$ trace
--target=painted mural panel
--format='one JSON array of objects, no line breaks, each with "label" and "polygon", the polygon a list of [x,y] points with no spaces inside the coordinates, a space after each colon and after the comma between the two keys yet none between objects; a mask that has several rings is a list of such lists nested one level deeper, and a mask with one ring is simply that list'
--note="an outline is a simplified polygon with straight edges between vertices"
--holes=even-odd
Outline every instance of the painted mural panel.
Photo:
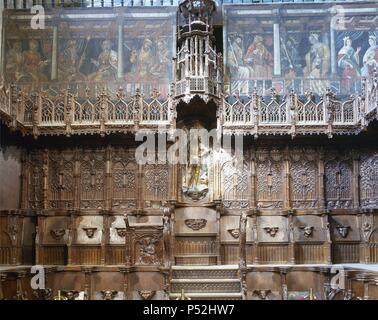
[{"label": "painted mural panel", "polygon": [[22,83],[39,82],[45,82],[50,80],[52,45],[52,29],[51,25],[47,23],[44,29],[39,31],[30,29],[30,23],[16,19],[12,19],[6,24],[5,33],[6,37],[5,42],[5,53],[4,57],[5,61],[4,66],[5,79],[10,82]]},{"label": "painted mural panel", "polygon": [[[279,93],[287,93],[293,90],[297,93],[302,94],[310,91],[318,95],[324,94],[328,88],[338,94],[347,95],[354,94],[361,91],[361,78],[372,76],[373,71],[378,65],[378,47],[377,43],[378,29],[378,22],[376,18],[376,12],[378,5],[345,4],[342,9],[334,10],[331,4],[295,5],[255,5],[251,6],[225,5],[224,9],[225,25],[224,29],[225,67],[225,92],[232,93],[250,94],[255,88],[261,94],[269,94],[272,88]],[[341,18],[335,23],[336,16],[332,11],[344,13]]]},{"label": "painted mural panel", "polygon": [[12,11],[6,12],[5,53],[4,67],[6,80],[15,83],[23,87],[49,89],[53,92],[58,92],[62,89],[70,88],[73,93],[82,96],[89,94],[97,95],[105,88],[113,93],[122,86],[128,94],[133,94],[138,88],[142,92],[148,94],[156,88],[163,95],[169,93],[169,84],[172,79],[171,63],[174,54],[176,19],[176,8],[172,7],[146,8],[138,8],[128,8],[106,9],[94,12],[73,10],[68,13],[55,10],[49,11],[46,17],[46,28],[33,30],[30,24],[31,15]]}]

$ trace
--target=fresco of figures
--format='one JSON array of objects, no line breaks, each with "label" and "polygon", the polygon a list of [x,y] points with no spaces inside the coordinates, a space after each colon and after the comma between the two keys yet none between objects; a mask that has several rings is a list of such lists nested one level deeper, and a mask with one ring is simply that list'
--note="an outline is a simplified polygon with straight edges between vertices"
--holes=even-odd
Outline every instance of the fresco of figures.
[{"label": "fresco of figures", "polygon": [[[335,93],[346,95],[354,94],[361,91],[361,81],[363,77],[371,77],[374,69],[378,66],[378,26],[374,14],[355,17],[352,12],[345,20],[345,24],[341,28],[333,27],[328,23],[323,23],[331,19],[327,10],[314,16],[295,15],[288,16],[289,6],[282,5],[278,13],[266,10],[261,14],[256,6],[252,7],[248,6],[240,7],[227,6],[224,14],[228,17],[224,29],[224,35],[225,91],[230,94],[237,92],[241,94],[249,94],[256,89],[259,94],[268,95],[272,89],[279,93],[287,93],[293,91],[302,94],[309,92],[319,95],[324,94],[329,87]],[[303,8],[295,8],[299,13]],[[304,13],[307,8],[303,7]]]},{"label": "fresco of figures", "polygon": [[[51,88],[57,92],[63,88],[76,88],[79,95],[86,92],[86,86],[91,90],[96,87],[100,90],[105,87],[112,91],[116,91],[120,86],[124,87],[125,91],[132,94],[138,89],[145,93],[149,93],[156,89],[163,95],[169,94],[169,85],[172,80],[172,60],[174,53],[175,40],[173,39],[176,26],[176,12],[174,7],[158,9],[145,9],[137,15],[132,15],[133,9],[126,8],[122,11],[124,16],[119,19],[99,16],[95,19],[79,12],[72,11],[72,18],[61,19],[55,25],[56,30],[55,39],[50,21],[48,30],[32,30],[30,26],[30,19],[16,24],[6,23],[7,29],[5,33],[5,77],[7,81],[16,83],[28,87],[33,87],[37,84],[44,88]],[[81,18],[74,18],[76,12]]]},{"label": "fresco of figures", "polygon": [[27,39],[20,40],[11,40],[7,41],[5,59],[5,77],[8,82],[47,82],[50,78],[51,52],[51,39],[44,41],[37,39]]}]

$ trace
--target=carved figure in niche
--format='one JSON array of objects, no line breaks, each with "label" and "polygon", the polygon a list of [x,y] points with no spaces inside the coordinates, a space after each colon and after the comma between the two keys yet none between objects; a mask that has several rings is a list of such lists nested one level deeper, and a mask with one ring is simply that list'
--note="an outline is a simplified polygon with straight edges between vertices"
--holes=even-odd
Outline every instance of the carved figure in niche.
[{"label": "carved figure in niche", "polygon": [[311,80],[309,89],[313,92],[320,94],[326,92],[326,88],[328,87],[328,81],[319,79],[326,78],[328,74],[330,65],[330,50],[328,46],[320,41],[318,34],[310,34],[309,40],[311,47],[307,54],[305,55],[305,59],[306,65],[304,69],[304,76]]},{"label": "carved figure in niche", "polygon": [[[209,190],[209,183],[208,179],[209,175],[209,170],[210,152],[209,147],[206,147],[205,142],[201,140],[204,139],[199,135],[193,139],[188,139],[188,162],[183,170],[182,181],[182,190],[184,195],[195,201],[203,199],[207,194]],[[197,129],[200,133],[204,128],[199,121],[194,121],[189,128],[185,127],[183,128],[186,132],[188,137],[191,137],[189,129]]]},{"label": "carved figure in niche", "polygon": [[362,59],[363,65],[361,72],[362,77],[368,77],[373,75],[374,69],[378,67],[378,51],[377,40],[376,36],[372,35],[370,35],[368,39],[369,47],[366,51]]},{"label": "carved figure in niche", "polygon": [[13,82],[17,82],[21,80],[25,75],[23,71],[24,55],[23,57],[22,49],[22,45],[20,41],[15,41],[13,44],[12,48],[8,51],[5,59],[6,63],[5,68],[5,72],[8,80]]},{"label": "carved figure in niche", "polygon": [[303,230],[303,233],[306,238],[307,238],[311,237],[313,234],[314,227],[312,226],[303,226],[299,228]]},{"label": "carved figure in niche", "polygon": [[248,48],[245,56],[244,61],[251,66],[252,70],[252,78],[269,78],[272,76],[273,62],[273,56],[269,51],[264,44],[262,36],[256,35],[254,38],[253,42]]},{"label": "carved figure in niche", "polygon": [[158,264],[156,248],[156,243],[160,240],[155,237],[147,236],[145,237],[144,237],[138,241],[140,245],[139,252],[139,263],[142,264]]},{"label": "carved figure in niche", "polygon": [[118,56],[116,51],[112,50],[112,46],[110,40],[104,40],[101,45],[102,51],[99,55],[97,60],[91,58],[91,63],[97,67],[97,71],[96,71],[88,76],[89,80],[97,81],[112,80],[116,80],[117,76]]},{"label": "carved figure in niche", "polygon": [[59,75],[60,79],[66,81],[80,80],[85,80],[85,76],[79,71],[83,63],[85,56],[84,54],[89,41],[85,40],[86,41],[80,40],[71,39],[66,42],[65,46],[58,59],[58,65]]},{"label": "carved figure in niche", "polygon": [[352,45],[352,39],[348,36],[343,39],[345,45],[339,50],[338,55],[338,65],[342,70],[342,74],[341,85],[342,89],[346,92],[350,92],[353,88],[354,82],[356,77],[360,77],[361,73],[359,65],[359,53],[361,49],[359,46],[355,51]]},{"label": "carved figure in niche", "polygon": [[266,233],[270,235],[271,237],[275,237],[279,229],[279,227],[266,227],[262,228],[264,229]]},{"label": "carved figure in niche", "polygon": [[45,67],[49,64],[49,60],[42,60],[41,54],[39,52],[39,42],[34,39],[29,40],[29,49],[23,53],[23,69],[25,72],[25,80],[32,81],[40,81],[44,82],[48,80],[44,72]]}]

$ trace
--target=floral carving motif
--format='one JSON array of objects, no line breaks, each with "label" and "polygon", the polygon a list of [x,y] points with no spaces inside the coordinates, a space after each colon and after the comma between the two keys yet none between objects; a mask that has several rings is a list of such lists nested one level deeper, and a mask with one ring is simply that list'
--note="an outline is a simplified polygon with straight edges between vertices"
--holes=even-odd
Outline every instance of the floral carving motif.
[{"label": "floral carving motif", "polygon": [[205,219],[186,219],[185,221],[185,225],[189,228],[195,231],[197,231],[205,227],[207,223],[207,220]]}]

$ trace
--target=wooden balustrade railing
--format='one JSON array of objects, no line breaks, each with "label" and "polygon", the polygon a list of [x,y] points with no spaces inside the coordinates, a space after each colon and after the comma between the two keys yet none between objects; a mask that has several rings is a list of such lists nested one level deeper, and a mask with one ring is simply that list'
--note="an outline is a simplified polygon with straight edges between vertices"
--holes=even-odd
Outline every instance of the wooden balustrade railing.
[{"label": "wooden balustrade railing", "polygon": [[[134,95],[126,96],[122,88],[113,93],[106,90],[98,91],[92,95],[88,93],[83,96],[68,90],[63,90],[58,93],[49,91],[27,90],[15,85],[3,84],[0,87],[0,116],[9,126],[19,129],[27,134],[63,134],[67,135],[89,133],[107,134],[115,132],[133,132],[141,128],[157,129],[159,127],[174,128],[175,101],[173,96],[161,97],[155,89],[149,96],[144,96],[138,90]],[[305,97],[299,96],[293,93],[285,97],[272,93],[271,97],[267,99],[255,93],[246,98],[236,97],[223,97],[218,104],[220,129],[226,134],[230,133],[260,135],[288,134],[294,136],[298,134],[326,134],[330,137],[334,134],[355,134],[366,128],[370,121],[378,117],[378,77],[376,72],[374,77],[363,81],[363,89],[361,95],[351,97],[344,101],[340,101],[331,91],[327,92],[316,101],[313,95],[309,94]],[[188,84],[186,78],[183,83],[176,83],[177,88],[181,88],[182,93],[188,90],[187,86],[192,86],[192,78]],[[205,88],[204,83],[196,81],[196,90],[201,85]]]}]

